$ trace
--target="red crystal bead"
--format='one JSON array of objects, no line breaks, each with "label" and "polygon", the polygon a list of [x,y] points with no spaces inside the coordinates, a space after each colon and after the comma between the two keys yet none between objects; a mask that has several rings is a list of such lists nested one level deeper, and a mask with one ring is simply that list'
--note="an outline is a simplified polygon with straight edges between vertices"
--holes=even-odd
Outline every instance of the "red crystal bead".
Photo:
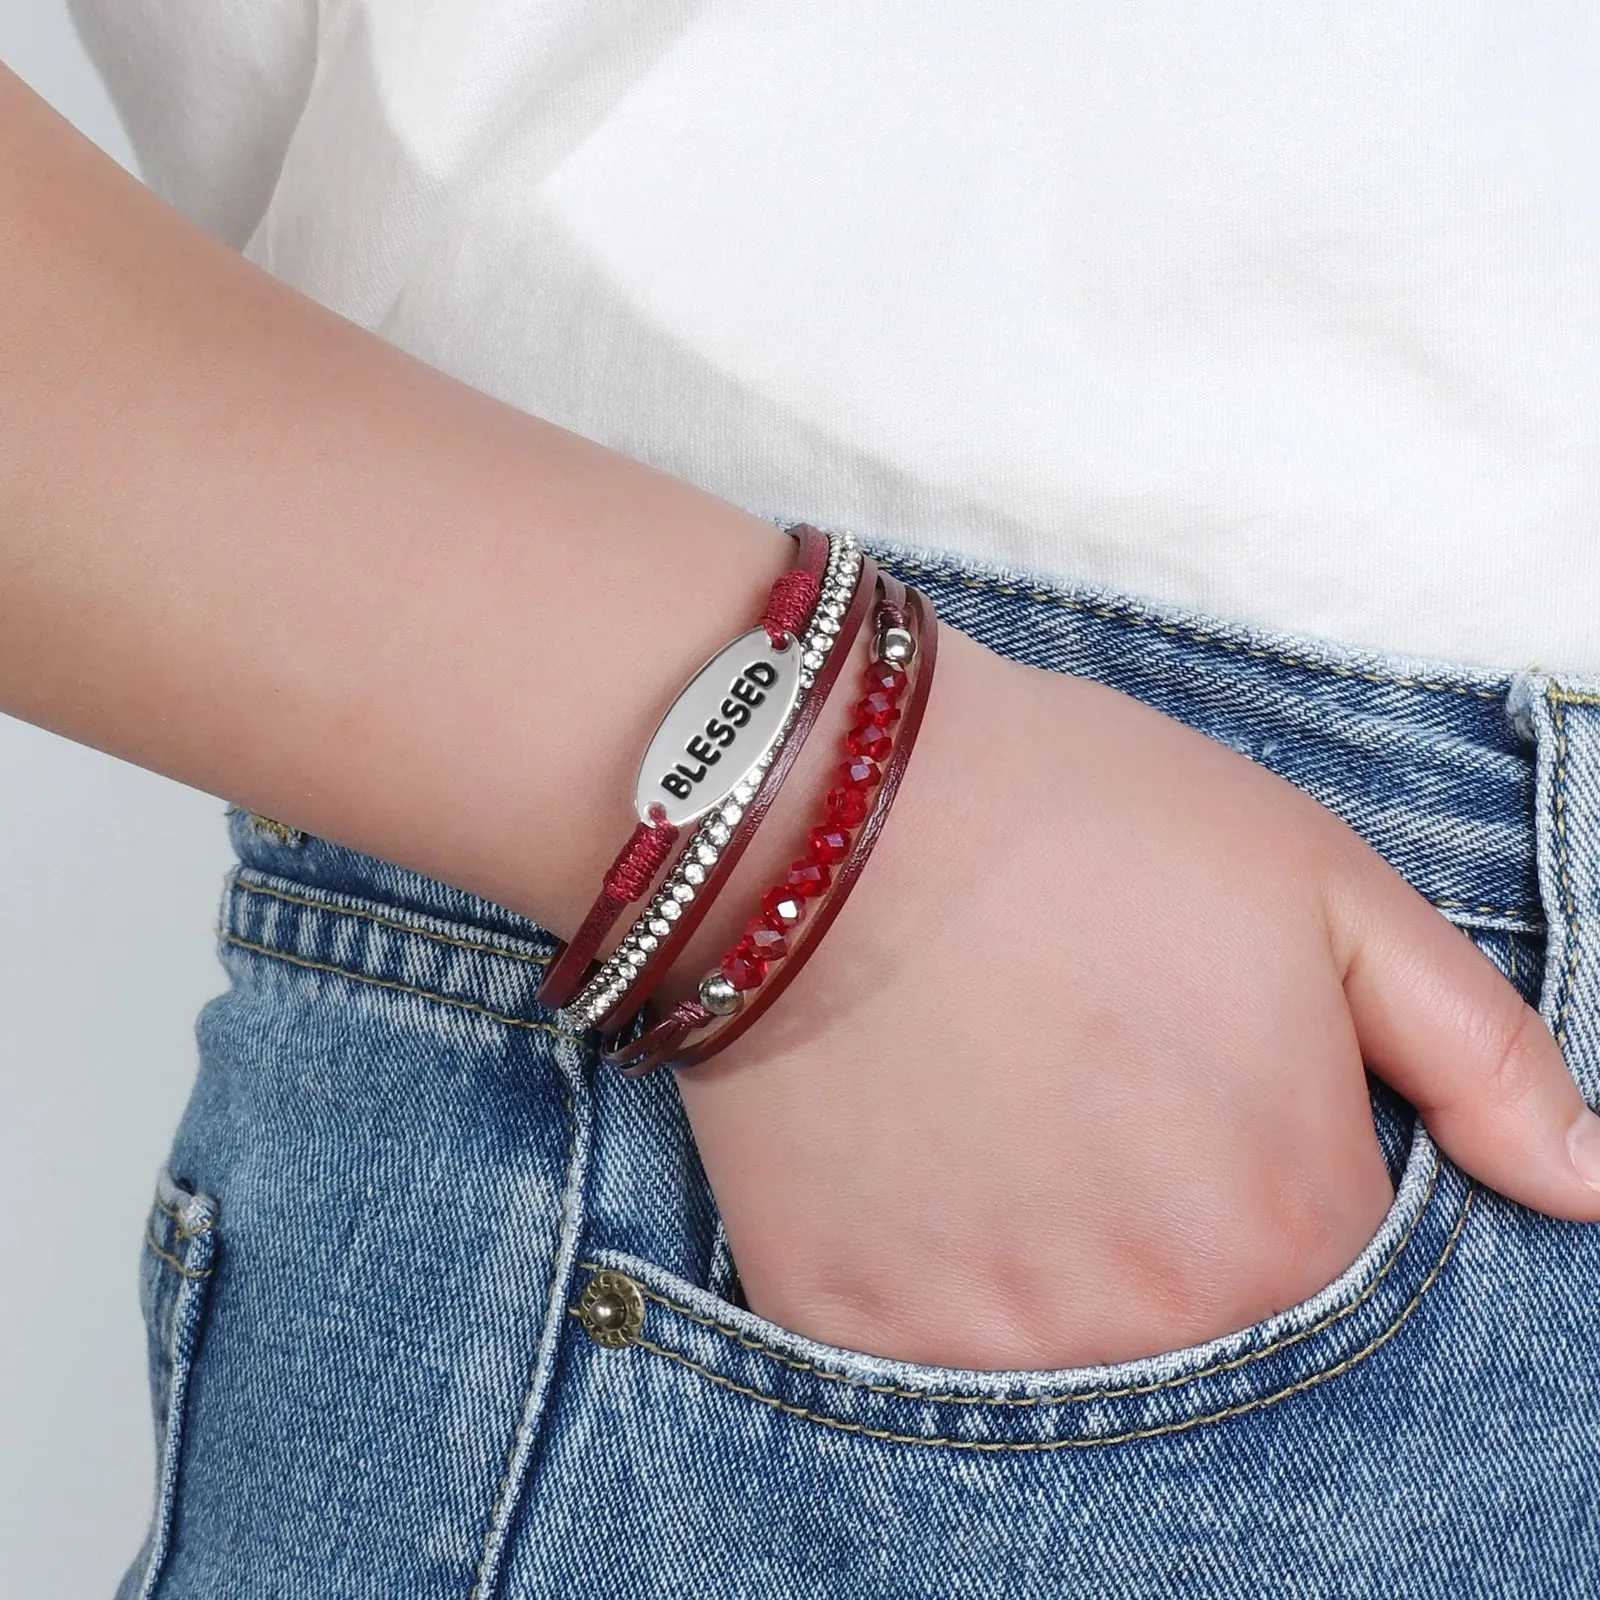
[{"label": "red crystal bead", "polygon": [[849,834],[837,826],[823,825],[811,829],[808,840],[809,852],[812,859],[825,865],[830,865],[843,859],[849,853],[850,841]]},{"label": "red crystal bead", "polygon": [[721,973],[736,990],[744,991],[756,988],[764,980],[769,962],[754,951],[747,949],[742,940],[740,945],[723,957],[720,966]]},{"label": "red crystal bead", "polygon": [[874,662],[866,669],[865,680],[870,690],[885,693],[892,699],[897,699],[905,690],[908,680],[903,670],[886,662]]},{"label": "red crystal bead", "polygon": [[899,721],[902,714],[892,695],[880,690],[874,690],[859,701],[855,709],[857,714],[864,722],[880,728],[887,728]]},{"label": "red crystal bead", "polygon": [[788,945],[783,928],[774,925],[763,916],[753,919],[747,928],[738,948],[746,949],[767,961],[782,958],[788,954]]},{"label": "red crystal bead", "polygon": [[767,891],[760,902],[763,915],[775,926],[791,929],[803,920],[805,913],[805,901],[791,890],[783,887],[775,887]]},{"label": "red crystal bead", "polygon": [[888,756],[892,748],[892,737],[882,728],[865,722],[852,730],[846,740],[847,749],[854,755],[865,757],[875,762],[880,762]]},{"label": "red crystal bead", "polygon": [[830,822],[839,827],[852,828],[860,824],[865,818],[869,805],[865,792],[861,789],[840,787],[830,790],[826,797],[827,816]]},{"label": "red crystal bead", "polygon": [[819,895],[831,882],[831,873],[827,865],[807,857],[792,864],[786,880],[788,887],[799,896],[809,898]]},{"label": "red crystal bead", "polygon": [[882,778],[882,773],[875,762],[859,755],[853,755],[837,768],[837,775],[846,787],[862,790],[878,785]]}]

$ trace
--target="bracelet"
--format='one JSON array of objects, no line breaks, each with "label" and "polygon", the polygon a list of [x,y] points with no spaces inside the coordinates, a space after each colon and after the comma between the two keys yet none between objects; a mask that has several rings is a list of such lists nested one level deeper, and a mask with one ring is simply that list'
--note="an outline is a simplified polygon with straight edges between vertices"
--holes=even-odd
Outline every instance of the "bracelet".
[{"label": "bracelet", "polygon": [[693,935],[766,816],[811,731],[867,617],[877,569],[851,545],[842,548],[836,575],[840,599],[827,602],[846,605],[837,633],[807,636],[805,660],[822,655],[822,667],[801,674],[806,691],[747,781],[756,785],[747,802],[739,794],[706,819],[645,910],[583,992],[566,1009],[567,1018],[580,1026],[616,1032],[630,1023]]},{"label": "bracelet", "polygon": [[[620,857],[578,937],[540,989],[541,1000],[562,1006],[569,1021],[582,1029],[630,1016],[647,998],[699,923],[769,809],[807,735],[865,617],[869,565],[850,535],[827,536],[801,527],[802,560],[818,570],[808,622],[785,622],[782,647],[751,632],[719,652],[679,695],[659,727],[641,764],[637,800],[647,817]],[[589,970],[589,958],[621,910],[612,897],[620,890],[629,902],[643,897],[683,826],[703,819],[645,910],[598,969]],[[730,768],[715,791],[695,800],[692,789],[731,746],[742,729],[762,739],[742,766]],[[635,867],[628,850],[644,839],[644,864]],[[675,760],[681,752],[691,757],[692,767]]]},{"label": "bracelet", "polygon": [[[887,576],[880,576],[876,659],[867,670],[867,692],[857,706],[863,721],[846,737],[847,759],[837,773],[841,782],[826,795],[827,821],[810,831],[808,855],[792,865],[785,883],[769,889],[746,933],[692,996],[632,1040],[613,1030],[602,1040],[602,1059],[628,1077],[644,1077],[666,1063],[682,1069],[706,1061],[748,1029],[794,979],[853,889],[887,820],[922,723],[937,656],[937,619],[930,602]],[[822,897],[808,917],[806,901]],[[914,670],[908,697],[906,667]]]},{"label": "bracelet", "polygon": [[[723,799],[713,787],[697,793],[695,787],[721,759],[723,739],[730,743],[754,720],[755,707],[766,699],[766,688],[780,684],[791,698],[799,686],[792,671],[778,672],[767,659],[757,676],[771,679],[765,687],[735,668],[733,682],[744,691],[738,702],[727,696],[731,709],[713,736],[699,720],[676,719],[675,713],[715,670],[721,687],[728,687],[725,657],[740,657],[759,641],[745,634],[714,656],[679,695],[659,726],[641,763],[635,790],[639,823],[603,878],[601,891],[573,938],[558,949],[536,994],[539,1003],[554,1009],[566,1005],[582,986],[596,952],[626,906],[642,897],[671,853],[682,827]],[[795,567],[774,581],[758,629],[767,633],[768,657],[788,652],[789,643],[815,605],[832,542],[815,528],[792,529],[800,543]],[[663,740],[670,722],[682,738]],[[679,763],[680,750],[694,765]],[[761,724],[773,722],[769,707]]]}]

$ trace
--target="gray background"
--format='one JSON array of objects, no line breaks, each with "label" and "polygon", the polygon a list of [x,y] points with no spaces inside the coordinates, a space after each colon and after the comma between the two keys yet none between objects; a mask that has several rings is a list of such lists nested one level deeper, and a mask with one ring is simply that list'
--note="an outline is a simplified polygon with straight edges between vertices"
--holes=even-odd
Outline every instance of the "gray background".
[{"label": "gray background", "polygon": [[[153,1457],[137,1296],[138,1253],[152,1185],[194,1072],[193,1015],[222,985],[211,934],[227,854],[220,802],[0,716],[0,1270],[5,1296],[0,1325],[0,1596],[108,1598],[140,1543],[149,1511]],[[132,159],[114,112],[76,40],[63,0],[0,0],[0,58],[89,136],[127,165]]]}]

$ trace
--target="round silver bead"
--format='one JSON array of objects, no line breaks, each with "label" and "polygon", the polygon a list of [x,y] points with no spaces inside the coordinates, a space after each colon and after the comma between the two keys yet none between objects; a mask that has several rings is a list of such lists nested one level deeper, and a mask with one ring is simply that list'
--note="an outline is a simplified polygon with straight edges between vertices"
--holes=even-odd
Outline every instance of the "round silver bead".
[{"label": "round silver bead", "polygon": [[742,804],[729,802],[723,805],[720,813],[723,822],[731,827],[738,824],[743,815]]},{"label": "round silver bead", "polygon": [[898,627],[889,627],[880,634],[877,643],[877,652],[880,660],[894,666],[903,666],[913,662],[916,652],[916,642],[908,630]]},{"label": "round silver bead", "polygon": [[680,903],[687,903],[693,900],[695,895],[694,887],[686,882],[673,883],[669,891],[673,901]]},{"label": "round silver bead", "polygon": [[706,869],[697,862],[688,862],[682,869],[684,880],[689,884],[698,887],[704,883],[706,875]]},{"label": "round silver bead", "polygon": [[664,937],[670,932],[670,924],[661,917],[652,917],[647,924],[649,933],[659,938]]},{"label": "round silver bead", "polygon": [[701,843],[696,848],[696,858],[702,865],[711,866],[715,864],[719,856],[718,850],[708,843]]},{"label": "round silver bead", "polygon": [[677,901],[669,898],[663,902],[660,908],[661,915],[669,921],[676,921],[681,913],[681,907]]},{"label": "round silver bead", "polygon": [[734,1014],[742,1008],[743,996],[721,972],[715,972],[703,979],[699,986],[699,996],[708,1011],[717,1016],[726,1016]]},{"label": "round silver bead", "polygon": [[824,657],[820,651],[810,650],[803,655],[802,662],[803,666],[813,671],[819,670],[823,664]]}]

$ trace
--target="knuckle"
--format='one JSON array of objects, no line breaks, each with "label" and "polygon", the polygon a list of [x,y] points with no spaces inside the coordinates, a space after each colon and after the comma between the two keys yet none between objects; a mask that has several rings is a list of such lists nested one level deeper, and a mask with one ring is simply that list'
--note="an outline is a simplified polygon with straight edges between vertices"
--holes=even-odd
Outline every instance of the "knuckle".
[{"label": "knuckle", "polygon": [[1484,1079],[1497,1100],[1508,1106],[1516,1106],[1535,1096],[1546,1081],[1549,1064],[1550,1037],[1538,1013],[1513,994],[1485,1019],[1482,1030]]}]

